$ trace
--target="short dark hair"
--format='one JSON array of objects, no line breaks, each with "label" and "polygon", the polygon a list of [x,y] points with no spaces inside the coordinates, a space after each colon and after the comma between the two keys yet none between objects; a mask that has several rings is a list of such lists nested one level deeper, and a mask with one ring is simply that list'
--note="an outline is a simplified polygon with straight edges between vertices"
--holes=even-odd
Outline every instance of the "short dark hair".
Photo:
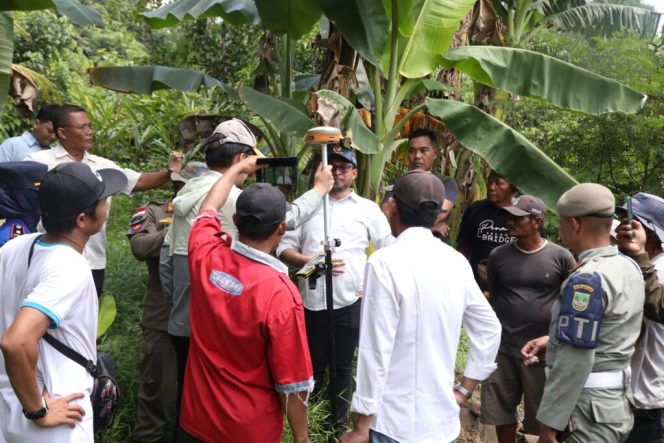
[{"label": "short dark hair", "polygon": [[76,105],[66,104],[56,108],[53,113],[51,120],[53,124],[53,128],[57,135],[58,129],[67,125],[69,118],[70,114],[82,112],[87,112],[85,109]]},{"label": "short dark hair", "polygon": [[437,143],[437,137],[434,131],[424,128],[418,128],[412,131],[408,139],[409,143],[413,138],[424,137],[428,137],[431,141],[434,148],[438,148]]},{"label": "short dark hair", "polygon": [[209,168],[226,168],[232,166],[233,159],[237,154],[244,153],[254,153],[250,146],[240,143],[228,142],[221,144],[216,143],[216,141],[210,137],[206,143],[205,160]]},{"label": "short dark hair", "polygon": [[82,213],[96,221],[96,211],[97,207],[101,202],[102,200],[99,201],[75,214],[62,217],[49,217],[43,214],[41,219],[44,228],[48,234],[55,235],[60,235],[68,233],[72,231],[76,225],[76,220],[79,214]]},{"label": "short dark hair", "polygon": [[395,198],[397,205],[399,217],[402,224],[409,227],[422,227],[430,229],[433,226],[438,214],[440,211],[440,207],[435,202],[427,201],[429,202],[424,202],[416,209],[410,208]]},{"label": "short dark hair", "polygon": [[42,106],[38,113],[37,113],[35,118],[42,123],[49,122],[53,120],[53,114],[55,110],[60,106],[56,104],[48,104],[43,106]]},{"label": "short dark hair", "polygon": [[274,223],[262,223],[250,216],[245,216],[237,219],[237,225],[238,233],[250,239],[257,241],[263,241],[272,235],[278,228],[282,221]]}]

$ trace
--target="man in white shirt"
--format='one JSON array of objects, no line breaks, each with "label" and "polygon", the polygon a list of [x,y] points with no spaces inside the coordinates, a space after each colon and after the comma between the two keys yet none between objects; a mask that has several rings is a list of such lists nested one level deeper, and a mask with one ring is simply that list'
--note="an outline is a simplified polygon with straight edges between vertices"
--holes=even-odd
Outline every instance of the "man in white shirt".
[{"label": "man in white shirt", "polygon": [[[347,397],[336,402],[336,410],[331,413],[331,422],[339,429],[343,426],[347,412],[352,380],[352,364],[359,337],[360,303],[362,292],[363,272],[366,261],[366,250],[371,240],[378,249],[394,241],[387,220],[375,202],[359,196],[351,188],[357,175],[356,158],[352,150],[336,146],[327,151],[334,179],[334,184],[329,194],[328,223],[330,238],[340,240],[340,246],[336,247],[333,254],[333,289],[335,317],[334,325],[336,362],[336,376],[333,384],[335,389],[334,396]],[[305,319],[315,381],[319,387],[326,368],[329,364],[329,330],[324,278],[318,278],[315,289],[310,289],[308,280],[301,281],[299,287],[305,309]],[[320,208],[316,215],[297,229],[285,234],[277,249],[277,255],[285,262],[300,267],[322,252],[322,242],[324,238],[324,212]]]},{"label": "man in white shirt", "polygon": [[[170,164],[166,170],[156,172],[142,173],[126,168],[121,168],[113,161],[89,153],[93,146],[93,126],[85,110],[79,106],[71,105],[64,105],[59,107],[54,111],[52,116],[53,128],[61,144],[53,149],[47,149],[28,155],[25,159],[47,164],[49,170],[61,163],[76,161],[86,164],[93,170],[108,169],[115,169],[123,172],[127,179],[127,184],[122,192],[128,195],[135,192],[157,188],[163,185],[169,181],[171,172],[180,172],[182,155],[175,156],[175,160]],[[91,237],[85,248],[84,255],[91,267],[98,296],[102,295],[103,286],[106,263],[106,234],[104,225],[99,233]]]},{"label": "man in white shirt", "polygon": [[89,238],[101,229],[108,215],[107,197],[121,191],[128,181],[120,171],[104,169],[95,172],[81,163],[69,163],[56,166],[42,179],[38,195],[46,235],[32,234],[17,237],[0,248],[0,346],[3,356],[0,362],[0,442],[61,443],[93,442],[93,417],[90,396],[94,380],[83,367],[55,349],[42,338],[46,332],[90,360],[96,361],[96,340],[98,307],[94,284],[89,265],[81,255]]},{"label": "man in white shirt", "polygon": [[43,106],[37,114],[33,122],[33,128],[30,132],[26,131],[21,136],[12,137],[4,141],[0,146],[0,162],[23,161],[28,154],[49,148],[56,138],[52,122],[52,114],[58,107],[57,103]]},{"label": "man in white shirt", "polygon": [[[351,409],[359,414],[355,429],[341,438],[342,443],[364,442],[435,443],[455,441],[460,431],[459,407],[465,403],[478,383],[488,377],[496,369],[495,360],[500,342],[501,326],[494,312],[475,282],[470,266],[462,255],[433,236],[431,228],[442,206],[445,194],[442,182],[430,172],[412,171],[399,178],[394,187],[394,196],[388,200],[388,218],[392,232],[397,238],[394,244],[376,252],[369,258],[365,273],[365,292],[362,309],[356,391],[353,395]],[[454,366],[462,324],[470,340],[468,360],[461,383],[454,385]]]}]

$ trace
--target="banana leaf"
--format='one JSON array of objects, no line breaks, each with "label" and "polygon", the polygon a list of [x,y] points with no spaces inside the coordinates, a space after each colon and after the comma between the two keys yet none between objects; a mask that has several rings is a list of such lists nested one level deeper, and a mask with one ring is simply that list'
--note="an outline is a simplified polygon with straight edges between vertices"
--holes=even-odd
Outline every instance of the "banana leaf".
[{"label": "banana leaf", "polygon": [[275,34],[287,34],[294,39],[298,39],[305,34],[309,32],[318,21],[322,14],[321,10],[317,3],[311,0],[255,0],[259,15],[263,26]]},{"label": "banana leaf", "polygon": [[316,92],[316,96],[327,99],[333,102],[339,111],[339,114],[343,116],[342,121],[345,131],[345,136],[351,138],[353,146],[362,153],[369,154],[374,154],[380,151],[382,147],[381,143],[374,133],[367,127],[362,118],[351,102],[341,95],[333,91],[327,90],[321,90]]},{"label": "banana leaf", "polygon": [[648,97],[618,82],[549,56],[528,50],[514,48],[490,46],[470,46],[450,50],[443,61],[444,67],[457,69],[480,83],[520,95],[538,98],[562,108],[597,115],[609,112],[636,112],[642,108]]},{"label": "banana leaf", "polygon": [[372,64],[380,67],[380,60],[387,42],[389,33],[390,21],[383,6],[382,0],[316,0],[330,21],[334,23],[350,46]]},{"label": "banana leaf", "polygon": [[13,53],[13,19],[11,13],[5,12],[0,12],[0,117],[4,110],[9,91]]},{"label": "banana leaf", "polygon": [[475,0],[420,0],[415,3],[420,5],[412,32],[405,45],[398,68],[400,74],[408,78],[418,78],[428,75],[441,64],[442,56],[447,52],[461,21],[473,7]]},{"label": "banana leaf", "polygon": [[215,17],[220,17],[234,25],[243,25],[245,24],[260,25],[260,18],[253,0],[177,0],[161,7],[153,11],[146,12],[140,14],[150,27],[157,29],[176,25],[185,20],[194,20]]},{"label": "banana leaf", "polygon": [[578,32],[587,36],[599,36],[606,37],[623,29],[632,29],[640,37],[646,39],[652,39],[656,37],[660,20],[661,14],[644,8],[612,4],[599,4],[593,3],[572,8],[549,16],[544,19],[544,23],[558,30]]},{"label": "banana leaf", "polygon": [[575,179],[538,148],[516,131],[490,115],[473,106],[456,101],[426,98],[426,103],[429,113],[441,119],[456,139],[466,147],[484,158],[493,169],[513,183],[521,192],[541,198],[549,209],[553,210],[560,195],[577,183]]},{"label": "banana leaf", "polygon": [[224,83],[208,75],[196,71],[160,66],[117,66],[113,67],[92,67],[88,69],[91,84],[120,92],[129,93],[151,94],[154,90],[167,89],[175,89],[181,91],[197,91],[202,87],[208,88],[219,87],[235,99],[240,100],[237,91]]},{"label": "banana leaf", "polygon": [[27,11],[47,9],[56,9],[73,23],[80,26],[92,25],[101,26],[104,24],[100,13],[95,9],[85,5],[76,0],[2,0],[0,3],[0,11]]},{"label": "banana leaf", "polygon": [[97,336],[98,338],[105,334],[116,318],[117,310],[114,296],[110,294],[104,294],[101,298],[99,302]]},{"label": "banana leaf", "polygon": [[278,98],[267,95],[248,87],[241,87],[238,94],[247,107],[272,124],[278,131],[297,137],[303,137],[309,128],[316,126],[314,120],[309,117],[303,104],[284,98]]}]

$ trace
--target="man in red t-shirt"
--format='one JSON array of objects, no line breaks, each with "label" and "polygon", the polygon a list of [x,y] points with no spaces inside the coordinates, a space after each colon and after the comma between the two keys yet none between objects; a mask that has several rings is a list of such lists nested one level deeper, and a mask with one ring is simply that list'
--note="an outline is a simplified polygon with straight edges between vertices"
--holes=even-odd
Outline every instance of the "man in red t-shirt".
[{"label": "man in red t-shirt", "polygon": [[306,336],[302,302],[298,290],[289,279],[287,267],[270,255],[286,230],[285,219],[287,204],[282,193],[270,185],[261,183],[250,186],[238,197],[234,219],[239,235],[231,248],[231,239],[222,230],[217,211],[225,202],[232,185],[239,174],[253,174],[256,169],[256,157],[250,157],[231,167],[211,188],[192,227],[188,246],[191,281],[191,341],[186,370],[181,415],[181,442],[229,442],[260,443],[279,442],[283,432],[283,415],[285,411],[296,442],[308,442],[306,399],[313,388],[312,370]]}]

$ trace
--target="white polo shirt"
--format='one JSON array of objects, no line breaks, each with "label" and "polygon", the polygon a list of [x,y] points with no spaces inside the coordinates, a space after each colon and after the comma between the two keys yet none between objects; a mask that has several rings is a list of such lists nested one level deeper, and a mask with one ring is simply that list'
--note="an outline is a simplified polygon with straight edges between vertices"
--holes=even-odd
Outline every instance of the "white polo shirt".
[{"label": "white polo shirt", "polygon": [[467,260],[452,248],[434,237],[428,228],[409,228],[398,236],[395,243],[374,253],[368,260],[365,276],[365,295],[362,303],[356,389],[351,402],[351,410],[364,415],[374,415],[371,428],[402,443],[439,443],[455,440],[460,433],[459,410],[453,392],[455,360],[462,324],[471,340],[464,376],[483,381],[496,369],[495,358],[500,344],[501,326],[493,310],[477,285]]},{"label": "white polo shirt", "polygon": [[[78,252],[68,245],[36,242],[31,264],[27,267],[29,248],[39,233],[17,237],[0,248],[0,337],[4,334],[14,321],[20,309],[36,309],[51,319],[52,325],[48,332],[56,338],[89,359],[96,361],[96,338],[98,311],[96,291],[88,263]],[[75,442],[93,443],[93,416],[89,397],[93,386],[93,379],[84,368],[60,353],[44,340],[40,340],[37,367],[37,383],[40,389],[47,389],[51,397],[60,397],[83,391],[84,397],[73,402],[81,404],[86,413],[82,422],[77,422],[74,429],[64,426],[49,428],[40,428],[22,415],[22,407],[12,388],[7,375],[4,359],[0,360],[0,442],[60,443]]]},{"label": "white polo shirt", "polygon": [[[344,272],[333,278],[334,309],[345,307],[357,301],[363,290],[363,272],[367,257],[366,250],[371,240],[378,249],[394,242],[387,219],[378,206],[372,201],[362,197],[352,191],[347,196],[338,200],[329,199],[328,212],[328,223],[330,238],[341,240],[341,246],[334,248],[333,257],[345,260]],[[277,248],[277,257],[287,249],[294,249],[305,255],[314,255],[323,251],[324,229],[323,210],[321,206],[318,211],[312,218],[296,229],[285,234]],[[319,278],[315,289],[310,289],[307,280],[299,281],[299,287],[305,309],[317,311],[326,309],[325,284],[324,278]]]},{"label": "white polo shirt", "polygon": [[[86,151],[81,162],[89,166],[92,170],[109,169],[115,169],[124,173],[128,179],[127,186],[121,191],[129,196],[140,178],[141,173],[127,168],[122,168],[112,161],[105,158],[90,154]],[[106,224],[105,222],[100,232],[90,237],[83,254],[93,270],[105,269],[106,265]],[[45,164],[50,170],[59,164],[76,161],[62,146],[58,145],[55,148],[44,150],[28,155],[25,159]],[[109,196],[109,211],[111,200]]]}]

